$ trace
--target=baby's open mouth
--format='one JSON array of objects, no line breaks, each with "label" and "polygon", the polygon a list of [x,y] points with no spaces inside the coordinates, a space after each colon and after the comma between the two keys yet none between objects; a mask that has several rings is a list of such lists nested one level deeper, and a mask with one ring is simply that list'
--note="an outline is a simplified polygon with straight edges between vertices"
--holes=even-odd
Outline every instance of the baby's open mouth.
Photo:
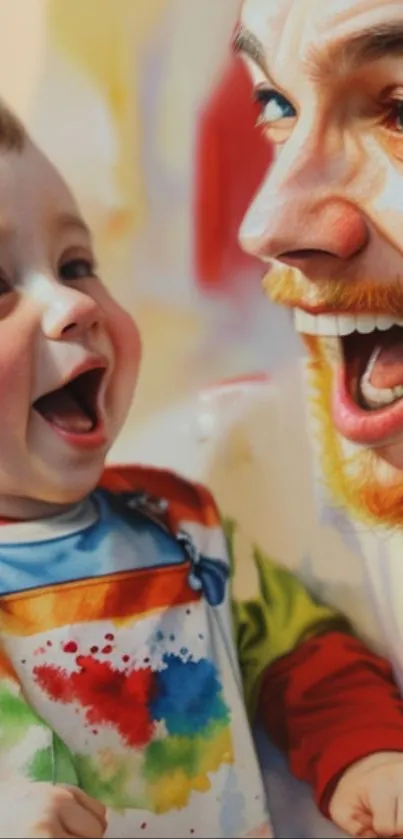
[{"label": "baby's open mouth", "polygon": [[332,418],[337,429],[346,438],[362,444],[378,444],[403,433],[403,321],[384,315],[332,315],[328,314],[312,315],[297,309],[295,318],[297,330],[306,335],[316,335],[337,342],[338,349],[332,396]]},{"label": "baby's open mouth", "polygon": [[34,402],[33,407],[46,421],[60,429],[71,434],[87,434],[95,430],[100,421],[99,400],[100,389],[105,372],[105,367],[99,367],[79,374],[64,386],[44,395]]}]

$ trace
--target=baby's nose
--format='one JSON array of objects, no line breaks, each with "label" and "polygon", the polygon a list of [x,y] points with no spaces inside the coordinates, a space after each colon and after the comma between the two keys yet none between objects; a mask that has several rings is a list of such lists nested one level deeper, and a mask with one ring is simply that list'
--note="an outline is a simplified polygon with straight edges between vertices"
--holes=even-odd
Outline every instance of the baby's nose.
[{"label": "baby's nose", "polygon": [[51,292],[51,298],[43,313],[42,324],[43,333],[51,340],[61,340],[81,336],[97,327],[102,319],[101,311],[95,300],[87,294],[71,288],[58,288],[56,292]]}]

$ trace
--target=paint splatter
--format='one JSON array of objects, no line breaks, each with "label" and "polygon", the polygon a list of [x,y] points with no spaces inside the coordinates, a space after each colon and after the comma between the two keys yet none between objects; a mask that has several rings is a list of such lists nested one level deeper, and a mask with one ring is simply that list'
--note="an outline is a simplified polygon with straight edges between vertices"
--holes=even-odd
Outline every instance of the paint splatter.
[{"label": "paint splatter", "polygon": [[111,645],[107,645],[102,649],[102,653],[106,655],[110,654],[113,650],[113,648]]},{"label": "paint splatter", "polygon": [[114,641],[114,635],[112,633],[108,633],[106,634],[105,635],[105,640],[110,641]]},{"label": "paint splatter", "polygon": [[87,722],[91,725],[106,725],[116,729],[124,742],[133,747],[141,747],[148,743],[152,736],[154,727],[148,708],[154,679],[154,675],[150,669],[142,669],[128,673],[117,670],[108,662],[99,662],[90,657],[83,657],[82,668],[78,671],[71,673],[52,665],[42,665],[34,668],[35,680],[49,698],[65,704],[76,701],[84,708]]},{"label": "paint splatter", "polygon": [[126,663],[130,661],[130,656],[126,654],[122,656],[122,660],[125,664]]},{"label": "paint splatter", "polygon": [[156,720],[164,720],[169,733],[173,735],[192,736],[200,733],[212,723],[219,728],[228,725],[229,717],[228,709],[222,698],[222,691],[215,666],[209,661],[205,659],[184,662],[181,658],[172,654],[167,654],[162,658],[165,668],[156,674],[156,689],[151,704],[152,717]]},{"label": "paint splatter", "polygon": [[91,653],[94,654],[98,653],[99,649],[99,647],[95,645],[91,647],[90,650]]},{"label": "paint splatter", "polygon": [[[82,655],[76,657],[76,669],[72,672],[52,664],[37,665],[32,672],[37,684],[51,700],[65,704],[74,703],[76,712],[80,710],[91,733],[95,737],[101,727],[113,729],[131,750],[131,761],[135,750],[141,763],[145,797],[143,802],[137,801],[137,806],[159,813],[185,807],[194,791],[203,792],[211,788],[211,774],[216,772],[222,764],[232,764],[234,760],[229,726],[230,712],[225,703],[216,668],[213,663],[205,659],[197,661],[166,653],[157,671],[145,666],[134,671],[133,666],[117,668],[110,661]],[[95,771],[93,784],[105,781],[99,767]],[[112,793],[111,805],[121,793],[121,787]]]},{"label": "paint splatter", "polygon": [[63,646],[63,650],[65,653],[72,654],[76,653],[78,650],[78,646],[76,642],[72,641],[67,641]]}]

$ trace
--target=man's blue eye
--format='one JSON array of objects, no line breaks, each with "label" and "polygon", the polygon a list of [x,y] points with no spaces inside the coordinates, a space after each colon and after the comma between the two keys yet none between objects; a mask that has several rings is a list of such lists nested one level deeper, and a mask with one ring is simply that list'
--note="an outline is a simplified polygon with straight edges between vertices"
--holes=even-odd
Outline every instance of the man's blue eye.
[{"label": "man's blue eye", "polygon": [[261,88],[255,92],[255,98],[261,108],[261,117],[260,121],[263,123],[273,123],[283,119],[296,117],[296,112],[292,104],[281,94],[274,90]]}]

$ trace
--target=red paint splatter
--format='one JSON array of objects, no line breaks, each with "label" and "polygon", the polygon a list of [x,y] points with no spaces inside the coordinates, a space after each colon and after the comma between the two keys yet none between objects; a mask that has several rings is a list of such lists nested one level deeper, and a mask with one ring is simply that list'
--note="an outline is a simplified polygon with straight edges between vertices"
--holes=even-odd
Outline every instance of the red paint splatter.
[{"label": "red paint splatter", "polygon": [[147,827],[147,823],[145,822],[144,821],[141,825],[141,829],[145,829]]},{"label": "red paint splatter", "polygon": [[83,655],[81,654],[76,657],[76,663],[79,667],[83,667],[84,666],[86,661],[86,657]]},{"label": "red paint splatter", "polygon": [[91,647],[91,651],[93,655],[99,651],[99,647]]},{"label": "red paint splatter", "polygon": [[78,646],[76,642],[72,641],[67,641],[63,646],[63,652],[73,654],[77,652],[78,648]]},{"label": "red paint splatter", "polygon": [[114,635],[110,633],[107,633],[105,636],[105,640],[110,641],[114,641]]},{"label": "red paint splatter", "polygon": [[52,641],[49,640],[46,642],[48,647],[52,647]]},{"label": "red paint splatter", "polygon": [[129,662],[130,658],[130,656],[126,654],[122,656],[122,661],[126,663]]},{"label": "red paint splatter", "polygon": [[83,667],[80,671],[71,673],[51,665],[39,665],[34,668],[34,679],[48,697],[65,704],[76,701],[85,709],[86,722],[90,725],[106,725],[115,728],[123,739],[129,746],[140,747],[147,744],[153,734],[153,722],[148,711],[148,704],[152,695],[154,675],[150,668],[127,673],[117,670],[108,662],[101,662],[85,656]]},{"label": "red paint splatter", "polygon": [[95,735],[99,734],[98,733],[98,730],[97,729],[93,729],[92,733]]},{"label": "red paint splatter", "polygon": [[112,652],[113,648],[111,645],[107,645],[102,649],[102,653],[105,654],[109,654]]}]

